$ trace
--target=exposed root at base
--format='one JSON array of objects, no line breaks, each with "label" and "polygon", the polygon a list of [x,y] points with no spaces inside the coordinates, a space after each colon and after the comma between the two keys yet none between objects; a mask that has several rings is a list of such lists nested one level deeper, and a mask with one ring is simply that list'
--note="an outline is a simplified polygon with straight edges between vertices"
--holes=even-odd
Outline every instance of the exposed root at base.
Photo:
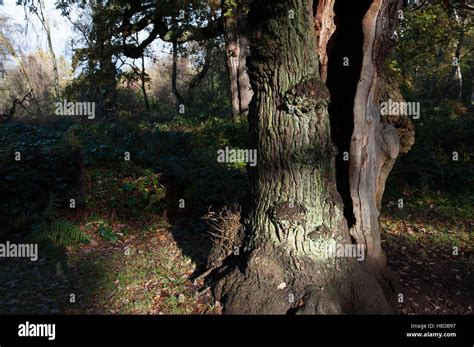
[{"label": "exposed root at base", "polygon": [[244,270],[235,267],[220,279],[216,279],[212,289],[215,297],[224,304],[224,314],[385,314],[394,313],[376,276],[364,270],[356,261],[342,260],[338,270],[332,269],[318,269],[314,262],[301,261],[298,271],[292,266],[293,262],[289,260],[289,256],[265,256],[266,252],[255,252],[251,254]]}]

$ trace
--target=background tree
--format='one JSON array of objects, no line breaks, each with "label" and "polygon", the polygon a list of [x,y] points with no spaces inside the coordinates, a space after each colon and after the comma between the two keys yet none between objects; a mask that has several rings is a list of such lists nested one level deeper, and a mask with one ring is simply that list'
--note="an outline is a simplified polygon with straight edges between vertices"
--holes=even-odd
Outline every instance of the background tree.
[{"label": "background tree", "polygon": [[[5,100],[12,101],[28,94],[29,96],[25,101],[21,107],[16,110],[18,118],[27,116],[34,117],[38,117],[39,108],[44,115],[53,115],[55,110],[54,105],[57,99],[55,92],[55,75],[53,71],[50,67],[51,55],[47,52],[39,49],[34,52],[18,58],[19,65],[15,68],[10,69],[5,80],[5,86],[8,90]],[[69,72],[70,66],[63,56],[58,59],[58,75],[61,88],[64,86],[70,77]]]},{"label": "background tree", "polygon": [[[14,112],[9,112],[7,115],[7,120],[13,117],[15,112],[19,108],[15,107],[15,100],[21,100],[25,101],[24,96],[29,95],[34,104],[35,110],[41,116],[42,112],[40,104],[36,97],[36,93],[29,73],[20,49],[12,44],[11,38],[15,36],[14,31],[9,24],[9,18],[0,15],[0,49],[2,52],[3,57],[11,57],[17,66],[22,79],[12,86],[21,88],[20,94],[12,94],[11,84],[8,83],[9,78],[6,72],[6,81],[4,84],[3,89],[5,92],[2,99],[2,102],[8,103],[8,101],[12,101],[12,106],[5,104],[3,105],[3,109],[8,109]],[[27,89],[25,92],[24,86],[26,83]]]},{"label": "background tree", "polygon": [[248,10],[248,1],[222,0],[223,21],[226,52],[226,63],[228,72],[233,116],[246,115],[248,111],[251,98],[253,93],[251,88],[247,70],[246,61],[249,54],[249,44],[246,31],[246,13]]},{"label": "background tree", "polygon": [[59,76],[56,55],[53,48],[51,31],[48,17],[47,12],[45,5],[44,0],[30,1],[26,1],[18,0],[16,4],[24,6],[26,15],[26,20],[33,20],[30,18],[28,18],[28,14],[31,15],[33,14],[39,20],[44,31],[46,35],[49,53],[53,69],[54,82],[54,90],[56,99],[59,100],[60,96]]},{"label": "background tree", "polygon": [[[397,42],[387,64],[390,77],[395,84],[399,84],[405,99],[420,102],[422,111],[421,119],[416,121],[417,133],[417,142],[413,150],[396,163],[393,174],[389,178],[391,187],[398,186],[412,199],[418,199],[432,192],[442,192],[457,195],[462,187],[471,184],[473,166],[466,162],[453,162],[452,158],[454,150],[467,160],[473,148],[465,141],[472,137],[473,108],[472,99],[472,76],[474,37],[474,28],[472,20],[472,11],[457,1],[444,1],[435,0],[422,2],[419,6],[412,5],[405,9],[398,34]],[[455,76],[463,76],[461,100],[459,99],[460,79]],[[454,170],[447,170],[446,165],[453,166]],[[462,35],[462,45],[458,44]]]}]

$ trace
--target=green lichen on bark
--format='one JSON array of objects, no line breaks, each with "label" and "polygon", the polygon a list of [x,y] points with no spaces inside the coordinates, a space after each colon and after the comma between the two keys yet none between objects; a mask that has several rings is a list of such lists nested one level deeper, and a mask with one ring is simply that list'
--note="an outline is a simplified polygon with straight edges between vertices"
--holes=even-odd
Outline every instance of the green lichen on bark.
[{"label": "green lichen on bark", "polygon": [[322,113],[327,107],[330,101],[330,94],[328,89],[325,84],[321,82],[318,78],[312,78],[307,80],[304,80],[289,89],[282,97],[284,108],[290,115],[295,115],[300,117],[309,116],[318,117],[318,124]]}]

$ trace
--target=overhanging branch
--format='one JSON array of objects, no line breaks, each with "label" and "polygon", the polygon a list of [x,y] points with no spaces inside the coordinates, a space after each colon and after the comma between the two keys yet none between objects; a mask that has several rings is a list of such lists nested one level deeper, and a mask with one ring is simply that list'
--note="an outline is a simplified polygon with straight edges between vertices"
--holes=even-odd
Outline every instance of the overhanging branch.
[{"label": "overhanging branch", "polygon": [[[162,18],[155,18],[153,28],[149,34],[148,37],[138,44],[128,44],[124,42],[128,36],[124,36],[123,41],[123,51],[124,55],[130,58],[138,58],[142,55],[144,51],[155,39],[159,38],[164,41],[172,43],[173,42],[180,44],[191,41],[201,41],[217,37],[223,33],[223,25],[222,18],[220,18],[215,21],[211,22],[208,26],[195,28],[183,31],[170,29],[167,27]],[[145,24],[141,24],[137,27],[134,26],[135,30],[129,32],[136,32],[136,30]],[[142,29],[146,28],[147,24]]]}]

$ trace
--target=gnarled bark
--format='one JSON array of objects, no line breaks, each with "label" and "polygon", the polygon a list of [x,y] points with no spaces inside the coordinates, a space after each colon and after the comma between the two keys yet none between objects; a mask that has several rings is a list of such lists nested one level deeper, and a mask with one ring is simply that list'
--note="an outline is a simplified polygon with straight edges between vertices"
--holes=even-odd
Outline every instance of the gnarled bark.
[{"label": "gnarled bark", "polygon": [[326,82],[327,76],[328,61],[331,51],[330,40],[336,29],[336,25],[334,21],[334,6],[335,0],[320,0],[318,1],[314,1],[313,8],[315,7],[315,27],[317,47],[317,52],[319,57],[320,67],[320,74],[322,82]]},{"label": "gnarled bark", "polygon": [[[390,38],[395,28],[397,11],[401,8],[401,1],[395,0],[374,0],[363,20],[363,26],[364,38],[362,67],[354,104],[354,130],[352,135],[350,152],[349,176],[353,210],[356,221],[350,231],[357,243],[365,244],[367,249],[367,257],[365,266],[372,271],[380,271],[385,272],[386,261],[381,246],[379,224],[378,219],[381,206],[381,201],[386,179],[400,151],[400,135],[407,135],[403,138],[402,150],[407,151],[414,141],[413,128],[409,119],[380,118],[379,103],[385,96],[392,97],[393,93],[386,90],[388,82],[383,72],[384,60],[391,45]],[[395,101],[400,101],[401,97],[397,97]]]},{"label": "gnarled bark", "polygon": [[405,116],[380,115],[379,106],[381,102],[387,102],[391,99],[396,102],[404,101],[397,88],[384,73],[384,64],[388,51],[391,47],[391,36],[395,29],[397,14],[401,7],[402,2],[398,0],[374,0],[363,20],[364,43],[363,48],[363,59],[360,77],[354,103],[354,127],[350,147],[349,177],[350,191],[355,222],[350,228],[350,232],[356,243],[365,245],[367,250],[364,268],[375,276],[382,287],[386,296],[393,302],[398,286],[394,275],[387,266],[385,256],[381,246],[381,232],[379,224],[382,196],[385,189],[385,183],[399,153],[405,153],[409,151],[414,142],[414,128],[409,118]]},{"label": "gnarled bark", "polygon": [[[247,220],[247,229],[243,252],[237,257],[229,258],[222,268],[214,274],[214,295],[223,301],[225,313],[385,313],[392,312],[376,276],[353,257],[333,257],[326,251],[329,244],[352,245],[342,199],[337,191],[335,159],[337,151],[331,139],[331,129],[328,108],[330,97],[328,89],[321,80],[318,42],[314,28],[313,2],[306,0],[280,0],[271,2],[253,1],[249,13],[249,26],[253,31],[251,37],[251,55],[247,61],[254,94],[249,115],[251,138],[258,153],[258,166],[249,170],[253,188],[253,206]],[[354,210],[359,218],[353,233],[361,245],[370,247],[371,260],[379,255],[378,225],[363,214],[365,207],[376,208],[368,202],[375,201],[378,170],[367,176],[367,158],[379,165],[382,155],[395,158],[397,151],[389,145],[377,149],[383,139],[382,124],[373,120],[363,120],[367,107],[357,106],[355,138],[360,148],[353,148],[354,168],[360,168],[359,180],[374,179],[369,184],[356,186],[354,198],[362,196]],[[364,42],[364,66],[357,101],[369,106],[368,111],[373,118],[377,112],[376,106],[366,101],[375,91],[371,87],[375,68],[367,63],[368,52],[372,49],[375,31],[383,29],[375,25],[383,20],[377,16],[389,14],[380,10],[382,4],[392,6],[395,0],[375,0],[364,20],[364,30],[367,36]],[[370,154],[365,142],[370,138]]]}]

